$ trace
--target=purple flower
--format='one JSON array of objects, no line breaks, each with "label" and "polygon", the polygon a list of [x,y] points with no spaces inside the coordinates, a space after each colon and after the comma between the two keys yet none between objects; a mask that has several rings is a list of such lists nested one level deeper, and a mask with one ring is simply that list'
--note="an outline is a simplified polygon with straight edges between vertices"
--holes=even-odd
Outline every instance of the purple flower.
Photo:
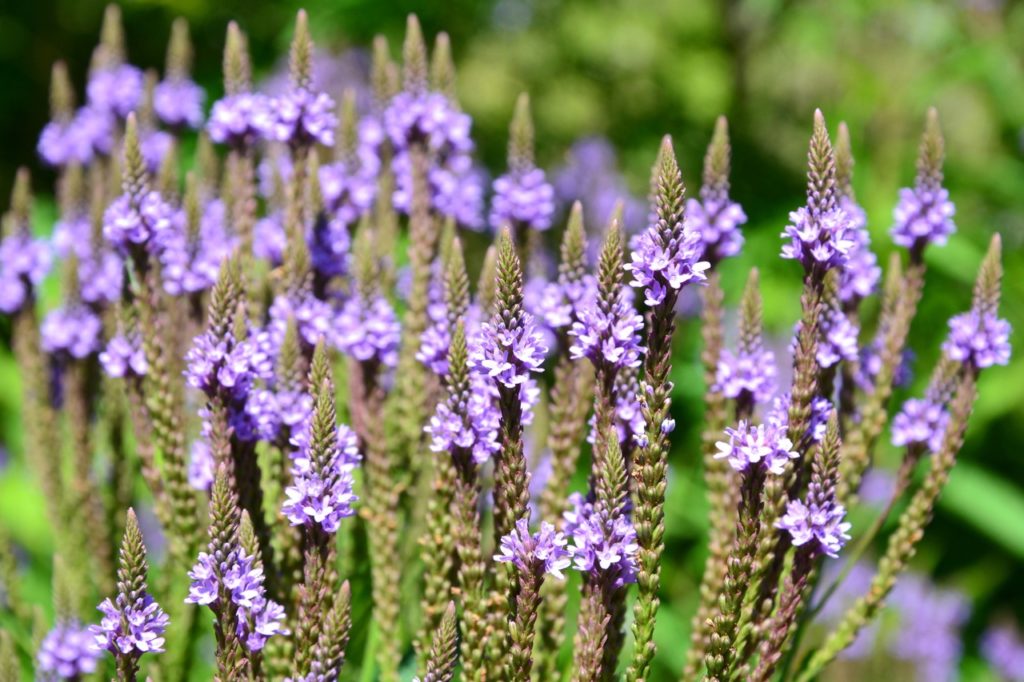
[{"label": "purple flower", "polygon": [[118,334],[111,338],[108,342],[105,350],[99,353],[99,360],[104,370],[109,376],[121,378],[132,376],[139,377],[144,376],[148,370],[148,365],[140,340],[137,335],[127,336],[123,334]]},{"label": "purple flower", "polygon": [[[821,441],[824,437],[830,413],[833,408],[831,401],[821,396],[815,396],[811,402],[811,412],[807,429],[802,439],[809,443],[816,443]],[[788,412],[791,400],[790,393],[780,393],[773,401],[771,409],[767,416],[767,421],[784,434],[788,428]]]},{"label": "purple flower", "polygon": [[791,242],[782,246],[781,258],[799,260],[807,273],[818,268],[824,271],[846,265],[856,244],[856,238],[849,215],[839,206],[815,215],[806,207],[802,207],[790,213],[790,221],[781,236],[790,238]]},{"label": "purple flower", "polygon": [[333,341],[337,316],[329,304],[309,294],[304,294],[297,300],[287,296],[276,297],[268,312],[269,320],[266,331],[268,335],[261,340],[262,347],[269,358],[274,359],[282,342],[289,317],[293,317],[298,327],[300,339],[312,349],[322,337]]},{"label": "purple flower", "polygon": [[[312,410],[312,398],[306,393],[309,402],[296,401],[296,407],[282,412],[282,418],[290,421],[293,428],[290,443],[294,449],[289,455],[293,466],[293,471],[304,473],[311,471],[312,463],[310,457],[310,417]],[[351,472],[359,465],[362,459],[358,446],[358,438],[354,431],[343,423],[336,427],[337,443],[337,454],[332,464],[333,470]],[[308,404],[305,414],[301,421],[294,421],[294,417],[299,415]],[[289,413],[293,415],[290,419]]]},{"label": "purple flower", "polygon": [[638,549],[635,529],[626,514],[609,515],[606,510],[597,508],[577,492],[569,497],[571,507],[564,515],[564,533],[571,538],[573,544],[568,548],[573,561],[573,567],[592,576],[607,576],[617,588],[636,581],[636,556]]},{"label": "purple flower", "polygon": [[44,638],[36,655],[37,671],[62,679],[78,679],[96,670],[99,653],[93,646],[93,639],[88,630],[75,620],[69,620],[56,624]]},{"label": "purple flower", "polygon": [[858,327],[852,323],[847,315],[841,310],[837,308],[830,308],[824,312],[820,319],[821,337],[817,346],[816,358],[820,367],[825,368],[831,367],[842,361],[852,362],[858,358]]},{"label": "purple flower", "polygon": [[950,235],[956,231],[952,218],[955,213],[955,206],[949,199],[949,192],[941,187],[928,187],[920,183],[913,188],[902,188],[899,193],[899,200],[893,212],[894,223],[891,229],[891,235],[894,243],[907,249],[920,250],[930,243],[944,245]]},{"label": "purple flower", "polygon": [[542,231],[549,229],[555,209],[554,198],[554,188],[546,179],[544,171],[538,168],[531,168],[520,172],[511,172],[496,179],[493,184],[494,193],[489,220],[491,227],[497,230],[507,224]]},{"label": "purple flower", "polygon": [[286,488],[282,512],[293,526],[304,525],[319,525],[326,533],[335,533],[338,529],[342,518],[352,516],[355,512],[351,505],[358,499],[353,492],[353,478],[350,471],[339,471],[327,476],[322,476],[317,472],[310,471],[297,473],[292,484]]},{"label": "purple flower", "polygon": [[899,627],[893,629],[893,639],[888,648],[897,658],[915,664],[918,682],[951,682],[957,678],[959,660],[963,650],[961,630],[970,615],[970,602],[964,594],[956,590],[937,587],[924,577],[911,574],[901,577],[894,587],[889,602],[899,614]]},{"label": "purple flower", "polygon": [[985,368],[995,365],[1005,365],[1009,362],[1011,351],[1009,336],[1011,329],[1009,322],[999,318],[993,313],[980,314],[976,309],[953,317],[949,322],[950,333],[942,348],[954,360],[970,364],[977,368]]},{"label": "purple flower", "polygon": [[298,88],[272,99],[269,104],[269,124],[266,130],[266,136],[270,139],[285,143],[307,145],[318,144],[329,147],[333,146],[338,120],[335,112],[336,106],[334,100],[324,92],[315,93],[303,88]]},{"label": "purple flower", "polygon": [[608,311],[599,302],[578,311],[578,319],[573,323],[568,335],[574,339],[570,347],[570,354],[573,359],[588,358],[597,367],[605,366],[617,369],[638,367],[641,363],[641,357],[645,349],[642,345],[643,318],[632,306],[632,298],[629,288],[624,288]]},{"label": "purple flower", "polygon": [[742,348],[736,355],[731,350],[723,349],[720,355],[716,375],[716,381],[712,388],[728,398],[736,399],[745,394],[756,402],[764,402],[770,399],[775,390],[775,380],[777,372],[774,354],[770,350],[759,348],[746,353]]},{"label": "purple flower", "polygon": [[196,129],[201,125],[203,116],[203,105],[205,98],[205,91],[193,81],[183,78],[176,78],[163,81],[156,85],[154,92],[154,109],[158,117],[164,124],[173,128],[186,128]]},{"label": "purple flower", "polygon": [[456,108],[453,102],[441,93],[414,94],[407,92],[401,92],[393,97],[383,114],[383,127],[397,154],[406,151],[412,144],[422,142],[431,153],[443,159],[453,154],[471,152],[474,146],[470,136],[471,118]]},{"label": "purple flower", "polygon": [[729,427],[724,430],[729,441],[720,441],[715,444],[719,451],[714,455],[715,459],[726,458],[733,469],[737,471],[745,471],[750,467],[759,465],[771,473],[776,475],[784,473],[787,462],[800,456],[793,448],[793,444],[787,436],[785,426],[770,421],[766,424],[752,425],[742,420],[736,428]]},{"label": "purple flower", "polygon": [[207,131],[212,141],[233,146],[243,146],[252,144],[268,134],[272,119],[270,104],[265,96],[259,94],[246,92],[227,96],[214,103],[207,125]]},{"label": "purple flower", "polygon": [[255,377],[262,376],[271,371],[269,359],[264,356],[255,342],[250,340],[239,342],[215,338],[211,330],[196,337],[185,358],[187,366],[185,376],[189,385],[211,396],[222,394],[235,401],[244,401],[248,395]]},{"label": "purple flower", "polygon": [[164,288],[170,295],[178,295],[198,293],[211,288],[216,281],[222,263],[230,254],[234,246],[233,240],[228,236],[224,203],[217,198],[205,204],[200,220],[199,230],[194,241],[190,241],[183,229],[170,234],[163,240],[160,256]]},{"label": "purple flower", "polygon": [[[591,137],[576,141],[569,150],[566,163],[554,176],[554,186],[560,202],[567,205],[576,200],[581,200],[585,214],[585,224],[594,226],[605,224],[617,201],[624,201],[623,225],[626,232],[632,232],[645,223],[647,212],[644,202],[632,195],[625,179],[619,171],[614,147],[604,138]],[[594,240],[595,245],[599,245],[599,240]]]},{"label": "purple flower", "polygon": [[870,248],[870,236],[866,228],[866,216],[862,208],[846,196],[840,198],[840,204],[852,222],[852,233],[855,244],[851,251],[848,261],[840,273],[838,294],[841,301],[846,302],[858,301],[874,293],[881,276],[881,270],[877,263],[877,258]]},{"label": "purple flower", "polygon": [[355,168],[353,163],[341,161],[321,167],[319,171],[320,186],[327,211],[344,226],[351,226],[372,209],[376,196],[377,185],[376,176],[379,165],[375,152],[368,152],[364,161]]},{"label": "purple flower", "polygon": [[167,236],[180,227],[181,214],[156,191],[148,191],[137,199],[125,194],[116,199],[106,210],[103,217],[103,234],[107,241],[123,254],[129,253],[133,247],[142,247],[152,252],[158,251],[160,245]]},{"label": "purple flower", "polygon": [[35,239],[24,233],[15,233],[9,235],[0,242],[0,312],[12,315],[22,308],[30,299],[34,288],[38,287],[46,276],[52,264],[52,254],[50,246],[46,241]]},{"label": "purple flower", "polygon": [[358,295],[349,299],[344,305],[339,313],[335,326],[335,343],[340,350],[361,362],[375,360],[388,367],[393,367],[397,364],[398,350],[401,334],[401,326],[392,307],[384,296],[376,295],[369,301]]},{"label": "purple flower", "polygon": [[164,633],[169,623],[169,618],[150,594],[146,593],[132,604],[123,604],[120,596],[116,605],[108,597],[97,608],[103,615],[99,625],[93,625],[89,628],[94,637],[94,647],[98,650],[105,650],[115,654],[134,654],[139,655],[149,652],[158,653],[164,650]]},{"label": "purple flower", "polygon": [[745,241],[739,227],[747,222],[747,217],[741,206],[726,196],[719,196],[717,192],[702,192],[701,200],[687,199],[685,215],[687,229],[700,233],[703,249],[703,258],[718,261],[738,254]]},{"label": "purple flower", "polygon": [[932,452],[937,452],[941,445],[949,419],[949,416],[943,405],[926,400],[910,399],[903,404],[901,411],[894,417],[892,424],[892,443],[897,446],[924,445]]},{"label": "purple flower", "polygon": [[444,452],[453,453],[457,449],[469,451],[475,464],[484,465],[500,448],[499,432],[501,415],[493,399],[492,387],[479,376],[473,376],[468,399],[462,404],[460,396],[450,396],[447,402],[440,402],[424,431],[431,436],[430,450],[439,453]]},{"label": "purple flower", "polygon": [[283,219],[280,211],[275,211],[256,221],[254,228],[254,235],[253,252],[256,257],[266,261],[275,267],[281,265],[283,261],[283,255],[287,245],[287,236],[284,228]]},{"label": "purple flower", "polygon": [[633,279],[628,283],[633,287],[645,289],[645,304],[653,307],[661,304],[665,299],[668,288],[678,292],[688,282],[702,282],[706,280],[705,272],[710,266],[709,262],[699,260],[703,247],[700,232],[688,229],[676,230],[671,239],[666,242],[661,234],[657,224],[652,224],[635,241],[630,263],[625,264],[623,268],[632,273]]},{"label": "purple flower", "polygon": [[[468,153],[460,153],[446,159],[443,165],[435,162],[429,167],[427,181],[432,209],[442,216],[454,218],[461,225],[476,230],[482,226],[483,192],[483,180],[480,173],[475,169]],[[396,180],[392,201],[396,210],[408,214],[411,209],[413,188],[411,161],[409,152],[404,152],[393,158],[392,167]]]},{"label": "purple flower", "polygon": [[166,156],[174,144],[174,136],[163,130],[143,130],[140,136],[140,150],[147,169],[150,174],[157,174]]},{"label": "purple flower", "polygon": [[786,514],[776,521],[775,526],[790,533],[792,545],[800,547],[813,542],[811,549],[831,557],[837,557],[839,552],[850,537],[847,533],[851,526],[848,522],[844,522],[845,512],[843,505],[833,502],[822,504],[812,501],[808,505],[800,500],[790,500],[787,504]]},{"label": "purple flower", "polygon": [[87,84],[87,97],[89,105],[103,111],[111,112],[123,119],[136,109],[142,100],[144,85],[142,71],[136,67],[126,64],[116,66],[99,70],[91,75]]},{"label": "purple flower", "polygon": [[472,345],[469,356],[470,368],[489,377],[507,388],[512,388],[526,382],[531,372],[538,372],[542,370],[542,365],[547,352],[542,336],[537,330],[531,315],[523,312],[521,324],[512,329],[507,328],[499,315],[492,323],[482,323],[478,341]]},{"label": "purple flower", "polygon": [[547,573],[559,579],[565,579],[562,571],[570,566],[571,562],[569,553],[566,549],[567,542],[563,534],[556,531],[553,525],[542,521],[539,532],[530,535],[528,519],[524,518],[517,521],[514,530],[501,538],[499,553],[493,557],[496,562],[511,562],[520,570],[526,572]]},{"label": "purple flower", "polygon": [[197,490],[204,491],[209,491],[215,479],[215,465],[212,453],[208,442],[202,438],[198,438],[192,442],[190,450],[190,457],[187,475],[190,486]]},{"label": "purple flower", "polygon": [[996,672],[1009,682],[1024,682],[1024,642],[1016,628],[1010,625],[998,625],[989,627],[981,638],[980,649],[983,657]]},{"label": "purple flower", "polygon": [[570,326],[581,311],[595,304],[597,293],[597,281],[592,275],[586,273],[580,281],[568,282],[563,279],[553,282],[547,282],[542,278],[536,277],[529,280],[524,288],[524,307],[549,329],[558,330]]},{"label": "purple flower", "polygon": [[199,554],[197,562],[188,575],[192,580],[185,602],[219,608],[225,606],[219,603],[222,590],[235,606],[236,634],[250,651],[261,651],[269,637],[278,634],[289,634],[284,625],[284,611],[282,607],[266,597],[263,568],[255,564],[254,558],[239,549],[231,552],[225,560],[218,565],[215,558],[205,551]]},{"label": "purple flower", "polygon": [[102,324],[98,316],[88,308],[79,305],[69,307],[59,308],[50,312],[44,319],[40,329],[42,350],[53,355],[62,355],[77,359],[84,359],[98,350],[101,342]]},{"label": "purple flower", "polygon": [[73,162],[83,165],[89,164],[95,156],[109,154],[113,146],[114,118],[112,114],[91,106],[87,106],[79,109],[70,121],[50,121],[42,131],[36,148],[41,158],[50,166],[60,167]]}]

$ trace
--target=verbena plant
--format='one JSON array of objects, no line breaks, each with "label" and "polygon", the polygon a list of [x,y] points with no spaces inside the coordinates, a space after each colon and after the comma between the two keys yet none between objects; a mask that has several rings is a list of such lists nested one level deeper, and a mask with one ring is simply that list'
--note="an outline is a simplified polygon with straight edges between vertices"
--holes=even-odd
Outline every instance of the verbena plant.
[{"label": "verbena plant", "polygon": [[[39,153],[57,172],[59,218],[50,241],[34,238],[28,173],[18,175],[0,246],[0,309],[10,317],[23,383],[24,454],[42,488],[56,541],[53,627],[24,600],[9,540],[2,541],[4,617],[0,678],[14,680],[28,660],[41,678],[81,679],[115,671],[118,679],[182,679],[209,666],[199,644],[212,638],[214,679],[335,680],[346,670],[389,681],[414,667],[423,680],[650,680],[664,540],[674,337],[684,288],[700,291],[706,411],[701,453],[710,504],[709,547],[682,680],[812,680],[874,617],[914,552],[962,444],[981,369],[1009,361],[1008,324],[999,318],[1000,242],[995,236],[980,269],[971,310],[953,318],[926,395],[907,401],[892,421],[893,441],[905,452],[889,505],[852,545],[847,514],[889,419],[890,396],[904,372],[905,343],[925,282],[924,251],[953,233],[953,206],[942,184],[943,141],[935,111],[927,116],[915,185],[901,191],[891,238],[908,253],[892,258],[883,282],[853,190],[849,136],[842,124],[834,147],[820,111],[813,117],[806,204],[790,214],[781,255],[803,271],[801,314],[791,345],[791,379],[780,381],[775,354],[764,344],[757,270],[742,293],[736,347],[726,347],[718,264],[741,251],[746,214],[729,196],[730,149],[725,119],[713,130],[698,198],[689,198],[668,136],[652,169],[650,225],[638,234],[625,234],[618,207],[592,249],[579,203],[572,207],[557,256],[547,250],[556,210],[553,188],[534,161],[529,101],[522,95],[511,122],[507,172],[494,181],[486,218],[469,117],[458,109],[449,43],[442,33],[430,57],[415,18],[410,19],[400,66],[381,37],[374,43],[371,98],[346,92],[337,104],[314,79],[306,15],[298,15],[287,91],[272,97],[253,90],[245,35],[231,23],[224,53],[224,95],[204,117],[204,93],[190,78],[192,53],[185,23],[175,23],[163,80],[127,63],[118,10],[110,7],[89,74],[86,104],[78,108],[63,64],[53,70],[52,119],[40,137]],[[806,641],[806,626],[843,579],[821,581],[825,556],[856,563],[906,497],[869,588],[822,641]],[[136,505],[150,505],[166,539],[166,555],[151,578]],[[56,254],[65,273],[62,305],[39,318],[36,296]],[[481,262],[467,262],[462,243],[489,227],[496,238]],[[179,178],[179,142],[200,129],[193,170]],[[881,290],[873,335],[862,332],[861,303]],[[571,625],[566,572],[581,574],[578,617]],[[584,453],[591,453],[584,491],[571,490]]]}]

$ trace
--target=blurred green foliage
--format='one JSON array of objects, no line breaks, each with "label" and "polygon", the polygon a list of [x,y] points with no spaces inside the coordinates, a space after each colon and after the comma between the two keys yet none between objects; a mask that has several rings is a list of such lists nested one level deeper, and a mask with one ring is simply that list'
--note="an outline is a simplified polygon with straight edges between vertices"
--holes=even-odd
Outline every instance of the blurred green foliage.
[{"label": "blurred green foliage", "polygon": [[[190,21],[197,52],[197,78],[217,97],[224,25],[236,18],[249,34],[257,68],[267,71],[286,48],[294,12],[301,4],[309,10],[315,39],[324,47],[366,46],[377,31],[387,35],[396,51],[408,11],[418,12],[428,36],[444,29],[452,36],[461,103],[472,116],[482,159],[493,171],[502,169],[508,119],[519,91],[532,93],[540,163],[556,165],[574,139],[595,133],[613,141],[634,191],[642,196],[660,135],[673,134],[687,181],[696,189],[704,147],[717,114],[729,116],[734,150],[733,194],[751,217],[743,256],[721,266],[730,304],[735,302],[748,269],[762,269],[768,328],[781,337],[789,332],[798,310],[799,268],[776,257],[787,212],[802,203],[803,171],[812,110],[821,106],[833,128],[842,119],[850,126],[857,163],[854,184],[882,264],[891,250],[887,232],[897,189],[912,182],[919,129],[927,106],[939,107],[947,140],[947,183],[956,204],[958,232],[946,248],[930,250],[926,295],[912,333],[918,379],[903,396],[919,390],[944,336],[946,318],[968,306],[971,280],[990,234],[1002,232],[1005,253],[1004,314],[1018,330],[1024,326],[1024,3],[1007,0],[863,0],[859,2],[774,0],[599,0],[449,0],[378,2],[371,0],[127,0],[124,5],[130,59],[144,67],[161,67],[171,19],[181,14]],[[1024,469],[1024,356],[1019,351],[1011,365],[986,372],[966,446],[916,563],[920,569],[967,591],[976,603],[967,644],[995,616],[1024,614]],[[30,163],[42,188],[53,179],[36,162],[34,143],[47,117],[49,67],[57,59],[65,59],[77,84],[83,82],[102,13],[103,0],[37,0],[0,6],[0,127],[5,141],[0,166],[0,187],[9,187],[15,166]],[[695,324],[686,324],[676,373],[678,434],[668,508],[668,564],[664,571],[666,605],[658,625],[660,677],[678,672],[702,560],[705,506],[695,455],[701,407]],[[17,465],[0,478],[0,517],[31,552],[45,551],[48,540],[36,498]],[[20,392],[15,365],[6,351],[0,353],[0,434],[7,449],[18,451],[17,405]],[[964,674],[973,679],[988,679],[982,667],[968,659]],[[892,465],[895,453],[882,447],[881,463]]]}]

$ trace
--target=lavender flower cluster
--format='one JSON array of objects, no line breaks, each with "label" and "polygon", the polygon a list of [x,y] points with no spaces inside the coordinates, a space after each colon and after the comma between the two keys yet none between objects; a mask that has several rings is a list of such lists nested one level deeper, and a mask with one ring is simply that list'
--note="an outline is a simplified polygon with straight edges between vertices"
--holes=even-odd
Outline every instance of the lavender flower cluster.
[{"label": "lavender flower cluster", "polygon": [[[559,679],[569,590],[581,590],[571,667],[574,680],[651,679],[664,557],[676,457],[668,456],[694,391],[673,384],[690,375],[676,342],[677,304],[688,289],[700,294],[706,419],[700,451],[708,493],[709,548],[682,679],[813,679],[867,630],[914,551],[964,438],[980,371],[1010,362],[1010,325],[999,316],[1000,241],[993,238],[968,311],[954,317],[926,395],[908,400],[891,420],[892,441],[904,458],[884,509],[897,529],[864,584],[848,579],[858,598],[844,608],[808,607],[830,560],[889,528],[885,516],[872,531],[852,527],[846,512],[859,504],[906,355],[907,334],[924,284],[923,249],[944,243],[953,231],[953,206],[941,180],[942,142],[936,113],[929,114],[914,188],[901,191],[891,240],[908,251],[906,268],[891,272],[879,306],[860,305],[877,293],[882,275],[867,232],[867,216],[853,198],[848,132],[842,125],[834,148],[823,115],[815,112],[805,205],[791,213],[781,257],[801,263],[804,288],[788,356],[765,345],[757,271],[752,273],[739,305],[737,344],[726,345],[723,260],[741,254],[746,211],[730,193],[728,123],[719,119],[708,147],[700,192],[689,200],[670,137],[665,137],[655,166],[650,212],[629,196],[610,151],[592,140],[576,144],[567,167],[551,174],[536,164],[528,96],[520,97],[510,124],[508,166],[487,190],[468,116],[458,105],[447,35],[428,50],[417,20],[411,16],[400,65],[379,37],[369,71],[353,82],[326,83],[317,75],[308,17],[298,14],[285,86],[254,85],[245,34],[232,22],[224,45],[224,94],[210,106],[190,75],[192,51],[185,22],[175,23],[164,78],[153,86],[127,60],[118,9],[111,7],[79,109],[65,67],[55,67],[52,120],[39,137],[38,152],[60,175],[55,226],[33,225],[28,174],[19,173],[0,243],[0,312],[9,317],[24,388],[25,461],[41,486],[55,537],[55,624],[31,655],[40,678],[173,678],[338,680],[355,638],[373,632],[361,669],[395,681],[412,659],[422,679]],[[37,300],[55,260],[66,273],[61,304],[43,313]],[[805,656],[786,655],[820,610],[827,633]],[[924,660],[926,634],[906,624],[900,657]],[[997,633],[985,645],[996,665],[1011,669],[1013,648]],[[144,528],[152,545],[165,537],[151,590]],[[16,581],[4,585],[5,609],[26,614]],[[176,149],[191,149],[196,136],[194,171],[181,179]],[[929,595],[896,591],[907,610],[923,609]],[[99,603],[99,623],[81,623],[78,602]],[[0,578],[17,574],[0,537]],[[564,230],[558,222],[560,202],[577,199]],[[558,255],[546,252],[542,231],[562,237]],[[0,671],[16,659],[0,637]],[[470,286],[467,265],[481,272],[479,286]]]}]

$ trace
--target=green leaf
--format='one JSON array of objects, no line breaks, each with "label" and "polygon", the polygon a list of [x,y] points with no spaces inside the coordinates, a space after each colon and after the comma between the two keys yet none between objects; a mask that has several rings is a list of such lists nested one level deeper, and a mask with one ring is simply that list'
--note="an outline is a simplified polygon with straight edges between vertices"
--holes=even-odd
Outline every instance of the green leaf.
[{"label": "green leaf", "polygon": [[1024,559],[1024,526],[1019,522],[1024,516],[1024,492],[1001,478],[971,463],[960,462],[955,467],[940,500],[940,507],[959,516],[1018,556]]}]

